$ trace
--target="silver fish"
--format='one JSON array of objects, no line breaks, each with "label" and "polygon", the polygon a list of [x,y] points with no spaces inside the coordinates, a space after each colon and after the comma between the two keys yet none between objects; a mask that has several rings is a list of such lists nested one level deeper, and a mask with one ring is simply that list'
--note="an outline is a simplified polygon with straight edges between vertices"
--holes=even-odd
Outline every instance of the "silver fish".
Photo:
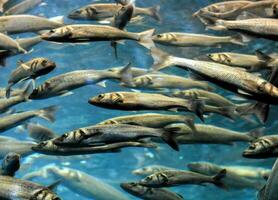
[{"label": "silver fish", "polygon": [[167,126],[170,127],[176,127],[180,128],[178,132],[180,133],[176,138],[179,144],[217,144],[230,145],[235,143],[236,142],[250,142],[255,141],[258,137],[262,135],[261,131],[260,129],[256,129],[249,132],[242,133],[242,132],[235,131],[212,125],[196,124],[195,123],[196,131],[191,131],[193,130],[184,124],[174,124],[172,125]]},{"label": "silver fish", "polygon": [[20,52],[27,53],[27,51],[21,47],[17,41],[6,35],[2,33],[0,33],[0,48],[4,50],[15,52]]},{"label": "silver fish", "polygon": [[0,32],[4,32],[12,34],[17,33],[33,32],[37,32],[43,30],[47,30],[57,28],[63,26],[64,26],[64,24],[59,22],[53,21],[49,19],[42,17],[35,16],[31,15],[11,15],[9,16],[1,16],[0,19]]},{"label": "silver fish", "polygon": [[15,140],[7,140],[1,141],[0,139],[0,159],[3,159],[8,153],[13,152],[18,154],[22,157],[25,157],[34,153],[32,149],[32,147],[36,146],[36,143],[28,141],[21,141],[17,140],[13,139]]},{"label": "silver fish", "polygon": [[269,136],[264,136],[259,138],[251,143],[247,149],[243,152],[243,156],[247,158],[262,158],[277,157],[278,153],[278,147],[277,149],[278,139],[278,135],[267,135]]},{"label": "silver fish", "polygon": [[53,122],[55,121],[55,116],[54,116],[57,109],[57,106],[52,106],[32,111],[26,111],[24,112],[7,115],[1,118],[0,121],[0,132],[3,132],[9,129],[13,128],[34,117],[39,117],[47,120]]},{"label": "silver fish", "polygon": [[152,143],[132,142],[122,142],[104,145],[97,146],[77,147],[73,146],[73,147],[62,146],[54,145],[53,140],[49,140],[39,143],[39,144],[32,147],[32,150],[36,152],[48,155],[73,156],[71,155],[95,154],[100,153],[119,153],[121,150],[121,148],[132,147],[156,148],[157,146]]},{"label": "silver fish", "polygon": [[[112,4],[106,3],[104,4],[100,3],[96,3],[94,4],[90,4],[75,10],[71,11],[68,17],[72,19],[83,20],[104,20],[113,17],[114,15],[122,6],[121,4]],[[160,16],[159,14],[160,6],[153,6],[155,7],[145,8],[135,7],[133,14],[133,18],[139,15],[146,15],[151,17],[159,21],[160,21]]]},{"label": "silver fish", "polygon": [[195,184],[200,185],[204,183],[211,183],[219,187],[223,187],[223,183],[222,181],[223,179],[226,175],[226,170],[224,169],[219,172],[214,176],[209,176],[189,171],[181,170],[169,170],[161,172],[156,173],[146,177],[138,182],[141,185],[148,187],[157,188],[166,187],[170,187],[188,184]]},{"label": "silver fish", "polygon": [[60,199],[55,193],[50,190],[50,188],[42,186],[38,184],[20,179],[12,178],[14,177],[4,176],[0,176],[0,181],[1,185],[0,196],[1,199],[9,200],[22,199],[45,200],[60,200]]},{"label": "silver fish", "polygon": [[53,139],[53,143],[59,146],[78,146],[82,147],[91,146],[95,146],[99,144],[108,144],[120,142],[135,141],[146,138],[160,138],[166,143],[174,149],[178,151],[179,149],[177,144],[175,140],[176,134],[176,128],[171,128],[167,129],[161,128],[151,128],[133,125],[123,124],[115,124],[111,125],[98,125],[81,128],[64,134],[57,138]]},{"label": "silver fish", "polygon": [[200,34],[185,33],[177,32],[171,32],[167,33],[163,33],[156,35],[153,36],[153,41],[156,43],[168,46],[190,47],[199,46],[219,46],[222,44],[231,44],[244,45],[242,38],[240,35],[230,36],[216,36]]},{"label": "silver fish", "polygon": [[161,165],[148,165],[150,166],[146,166],[142,168],[136,169],[132,171],[132,174],[143,176],[147,176],[158,172],[162,172],[168,170],[177,170],[174,168],[168,167]]},{"label": "silver fish", "polygon": [[12,7],[7,10],[5,10],[4,15],[10,15],[23,14],[30,10],[41,3],[44,0],[25,0],[21,2]]},{"label": "silver fish", "polygon": [[107,41],[128,40],[132,40],[136,41],[143,46],[149,49],[155,46],[154,45],[151,37],[156,29],[152,29],[139,33],[130,32],[124,31],[114,27],[102,25],[96,25],[82,24],[80,25],[70,25],[64,26],[60,28],[53,29],[48,32],[41,34],[41,38],[45,40],[57,42],[76,43],[86,42]]},{"label": "silver fish", "polygon": [[250,179],[246,177],[238,175],[235,171],[225,166],[220,166],[212,163],[204,162],[192,162],[194,163],[189,163],[187,166],[191,171],[199,173],[210,176],[215,174],[224,169],[226,169],[226,175],[222,180],[225,186],[228,188],[242,189],[249,188],[258,190],[262,188],[266,181],[265,181],[262,176],[261,179]]},{"label": "silver fish", "polygon": [[[63,95],[70,94],[69,92],[72,90],[88,85],[101,83],[103,81],[109,79],[114,79],[118,80],[122,78],[123,77],[126,70],[128,70],[129,66],[128,65],[120,71],[116,71],[102,70],[79,70],[66,73],[53,77],[47,80],[36,88],[30,96],[30,99],[42,99]],[[104,86],[105,88],[105,85],[101,85]]]}]

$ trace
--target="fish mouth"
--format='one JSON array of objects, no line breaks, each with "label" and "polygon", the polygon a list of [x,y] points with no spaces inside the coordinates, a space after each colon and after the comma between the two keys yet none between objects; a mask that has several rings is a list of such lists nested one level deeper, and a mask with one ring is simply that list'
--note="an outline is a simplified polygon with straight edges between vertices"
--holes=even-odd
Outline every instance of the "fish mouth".
[{"label": "fish mouth", "polygon": [[98,103],[97,99],[93,98],[92,98],[88,100],[88,103],[92,105],[97,105]]},{"label": "fish mouth", "polygon": [[248,158],[257,158],[258,156],[258,154],[254,153],[254,152],[249,150],[245,150],[242,154],[243,157]]}]

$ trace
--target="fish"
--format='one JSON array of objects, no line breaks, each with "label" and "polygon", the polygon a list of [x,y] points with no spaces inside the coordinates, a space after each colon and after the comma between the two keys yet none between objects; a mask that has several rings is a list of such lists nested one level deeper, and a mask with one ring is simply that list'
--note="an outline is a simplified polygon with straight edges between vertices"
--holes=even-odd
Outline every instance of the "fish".
[{"label": "fish", "polygon": [[28,181],[11,177],[7,176],[0,176],[0,181],[1,185],[0,196],[1,199],[9,200],[20,199],[24,199],[45,200],[60,200],[60,199],[55,193],[51,191],[52,187],[52,186],[45,187],[35,183]]},{"label": "fish", "polygon": [[[80,8],[72,11],[68,14],[68,18],[76,20],[105,20],[114,16],[114,12],[115,14],[122,6],[121,4],[109,3],[104,3],[106,4],[100,3],[93,3],[95,4],[90,4]],[[149,16],[153,18],[158,21],[162,20],[159,14],[160,6],[155,6],[153,7],[145,8],[135,7],[133,14],[133,18],[134,17],[141,15],[145,16]]]},{"label": "fish", "polygon": [[179,150],[178,146],[175,140],[177,130],[175,128],[171,129],[171,128],[167,129],[163,128],[151,128],[133,125],[125,124],[114,124],[110,125],[96,125],[82,128],[66,133],[59,137],[53,139],[53,143],[56,145],[61,146],[93,146],[104,144],[108,144],[120,142],[137,141],[141,139],[154,137],[156,138],[160,138],[172,148],[177,151]]},{"label": "fish", "polygon": [[158,188],[151,188],[145,187],[137,183],[132,182],[130,183],[121,183],[120,185],[122,189],[135,196],[141,199],[148,200],[161,200],[163,197],[163,200],[183,200],[184,198],[179,194],[172,192],[169,190]]},{"label": "fish", "polygon": [[138,182],[140,185],[153,188],[170,187],[183,185],[190,184],[202,185],[205,183],[211,183],[217,186],[218,187],[222,188],[224,187],[223,183],[223,179],[226,175],[226,170],[224,169],[219,172],[215,175],[213,176],[209,176],[189,171],[181,170],[169,170],[161,172],[155,173],[143,179]]},{"label": "fish", "polygon": [[[52,176],[58,180],[62,180],[61,184],[76,193],[87,198],[99,199],[104,200],[112,200],[110,199],[119,200],[129,200],[129,198],[123,193],[111,185],[106,183],[100,179],[86,173],[82,171],[76,169],[65,167],[60,167],[51,165],[47,165],[41,169],[36,172],[36,176],[40,176],[44,175],[47,177]],[[28,177],[28,173],[26,176]]]},{"label": "fish", "polygon": [[133,111],[138,110],[175,110],[179,109],[195,113],[199,118],[203,120],[203,106],[201,101],[195,100],[186,100],[178,98],[170,97],[160,94],[149,93],[127,92],[114,92],[108,93],[100,94],[94,97],[90,98],[88,102],[93,105],[105,108],[114,109]]},{"label": "fish", "polygon": [[174,32],[171,32],[167,33],[163,33],[155,35],[152,38],[154,42],[163,45],[168,46],[189,47],[195,47],[197,46],[202,47],[219,46],[223,44],[228,44],[245,45],[241,36],[240,35],[228,36],[218,36],[199,34],[188,33]]},{"label": "fish", "polygon": [[259,192],[257,195],[257,199],[260,200],[278,200],[276,190],[277,186],[277,182],[278,178],[277,177],[278,161],[276,160],[273,166],[272,171],[268,179],[266,184],[265,185]]},{"label": "fish", "polygon": [[278,23],[278,19],[264,18],[254,18],[248,19],[250,18],[244,19],[245,18],[238,20],[226,20],[210,18],[211,22],[211,25],[208,25],[207,28],[210,29],[218,31],[228,30],[232,30],[240,32],[247,35],[247,39],[249,34],[250,35],[255,37],[262,38],[263,38],[276,41],[278,40],[278,29],[277,27]]},{"label": "fish", "polygon": [[213,87],[208,84],[207,82],[203,81],[197,81],[190,78],[185,78],[180,76],[164,74],[159,74],[153,73],[155,74],[148,74],[136,77],[132,79],[130,83],[123,83],[124,86],[135,87],[133,88],[154,89],[180,89],[199,88],[204,89],[209,91],[213,90]]},{"label": "fish", "polygon": [[224,169],[226,169],[226,175],[222,180],[224,184],[227,188],[242,189],[250,188],[253,189],[259,190],[262,188],[266,181],[261,177],[261,179],[250,179],[246,177],[238,175],[235,171],[225,166],[215,165],[217,164],[206,162],[192,162],[194,163],[189,163],[187,166],[191,171],[199,173],[210,176],[215,174]]},{"label": "fish", "polygon": [[[191,71],[204,79],[209,81],[227,90],[250,99],[259,101],[260,103],[253,107],[247,110],[254,112],[260,120],[261,122],[265,122],[267,119],[267,115],[269,108],[269,104],[278,104],[278,88],[271,83],[275,83],[275,79],[268,81],[262,78],[251,73],[246,72],[229,66],[212,62],[203,61],[199,61],[183,58],[175,57],[155,48],[156,49],[151,49],[151,53],[154,60],[154,64],[152,68],[155,70],[158,70],[169,66],[176,65],[184,69],[191,70]],[[275,77],[277,72],[275,70],[272,76]]]},{"label": "fish", "polygon": [[228,52],[221,52],[217,53],[212,53],[207,55],[208,58],[213,61],[219,63],[231,66],[240,67],[244,68],[250,71],[256,71],[264,69],[271,69],[275,66],[278,66],[276,65],[272,66],[272,64],[267,62],[264,60],[260,59],[257,55],[243,54]]},{"label": "fish", "polygon": [[3,176],[9,176],[13,177],[15,175],[16,171],[18,171],[20,167],[20,155],[16,153],[10,152],[3,158],[2,164],[0,170],[0,175]]},{"label": "fish", "polygon": [[265,158],[277,157],[278,153],[277,149],[278,139],[278,135],[267,135],[269,136],[264,136],[259,138],[251,143],[247,149],[242,153],[243,157],[256,159]]},{"label": "fish", "polygon": [[0,140],[0,159],[3,159],[8,153],[13,152],[18,154],[22,157],[25,157],[30,155],[34,153],[32,149],[31,148],[37,145],[35,144],[37,143],[30,141],[25,141],[14,139],[9,139],[3,140],[4,139]]},{"label": "fish", "polygon": [[[41,42],[42,40],[39,35],[34,37],[24,38],[17,39],[16,41],[19,45],[20,46],[27,51],[28,51],[34,46]],[[17,55],[24,52],[18,51],[14,52],[16,51],[4,50],[0,50],[0,66],[5,66],[6,64],[6,58]]]},{"label": "fish", "polygon": [[71,90],[73,90],[87,85],[98,84],[103,87],[105,86],[102,82],[108,79],[114,79],[118,80],[125,76],[125,74],[129,69],[130,65],[127,65],[119,71],[101,70],[78,70],[58,75],[47,80],[43,83],[35,88],[28,98],[33,99],[45,99],[58,96],[62,96],[71,94]]},{"label": "fish", "polygon": [[162,172],[168,170],[177,170],[177,169],[161,165],[148,165],[150,166],[146,166],[142,168],[136,169],[132,171],[132,174],[137,175],[143,176],[147,176],[158,172]]},{"label": "fish", "polygon": [[28,111],[22,112],[17,113],[8,115],[5,116],[0,119],[0,132],[3,132],[7,130],[15,127],[23,123],[32,118],[37,117],[53,122],[55,121],[55,113],[58,108],[57,106],[50,106],[41,109]]},{"label": "fish", "polygon": [[195,12],[193,15],[195,17],[202,18],[201,13],[205,13],[210,16],[225,19],[233,19],[233,17],[237,17],[238,16],[238,12],[236,15],[236,16],[230,14],[233,14],[238,10],[241,8],[251,4],[253,2],[244,0],[243,1],[239,0],[234,0],[236,1],[228,1],[211,4]]},{"label": "fish", "polygon": [[46,127],[36,123],[28,123],[27,125],[27,129],[29,133],[29,136],[36,141],[40,141],[39,142],[48,140],[52,139],[56,137],[58,137],[58,135],[51,130]]},{"label": "fish", "polygon": [[43,2],[43,0],[25,0],[21,2],[6,10],[5,9],[4,15],[10,15],[23,14],[27,12],[36,6]]},{"label": "fish", "polygon": [[8,16],[1,16],[0,19],[0,32],[4,33],[13,34],[18,33],[35,32],[52,29],[64,26],[64,24],[60,22],[52,20],[42,17],[31,15],[10,15]]},{"label": "fish", "polygon": [[184,124],[173,124],[165,127],[174,127],[179,129],[179,134],[176,139],[177,140],[179,144],[215,144],[232,145],[237,142],[246,142],[246,143],[255,141],[264,134],[262,132],[262,129],[259,128],[248,132],[241,132],[228,129],[212,125],[204,124],[195,124],[196,130],[194,131],[193,132],[191,128]]},{"label": "fish", "polygon": [[131,40],[137,41],[141,45],[149,49],[155,46],[151,37],[156,29],[152,29],[138,33],[124,31],[114,27],[105,25],[76,24],[78,25],[69,25],[54,29],[51,30],[40,35],[43,40],[56,42],[75,43],[103,41]]},{"label": "fish", "polygon": [[[130,72],[129,76],[131,74],[132,77],[136,77],[147,74],[148,72],[148,70],[146,69],[134,67],[130,67],[129,70],[129,74]],[[125,67],[112,67],[114,68],[109,68],[108,71],[118,73]]]},{"label": "fish", "polygon": [[111,144],[96,146],[79,147],[73,146],[74,147],[67,146],[63,146],[55,145],[53,141],[55,139],[44,141],[32,147],[32,150],[35,152],[47,155],[71,156],[76,155],[90,154],[105,153],[119,153],[121,150],[121,148],[130,147],[139,147],[152,148],[156,148],[157,146],[152,143],[138,142],[120,142]]},{"label": "fish", "polygon": [[133,3],[129,3],[129,4],[122,6],[115,14],[113,18],[112,25],[112,26],[122,30],[124,30],[124,29],[130,21],[133,15],[133,13],[135,9],[135,5]]},{"label": "fish", "polygon": [[117,4],[126,5],[130,3],[132,1],[130,0],[115,0],[115,1]]},{"label": "fish", "polygon": [[212,4],[212,5],[198,11],[193,15],[195,16],[202,17],[202,13],[204,13],[210,16],[219,18],[220,19],[232,19],[234,20],[243,13],[245,12],[252,13],[255,17],[259,18],[260,17],[266,17],[273,18],[277,17],[277,1],[275,0],[266,0],[264,1],[257,2],[239,1],[233,1],[235,2],[229,1],[220,3]]},{"label": "fish", "polygon": [[33,86],[32,82],[29,82],[22,91],[23,92],[16,96],[13,96],[7,99],[8,98],[0,98],[0,113],[4,113],[6,112],[12,107],[21,103],[29,101],[29,96],[32,92],[33,90]]},{"label": "fish", "polygon": [[0,33],[0,47],[1,49],[10,51],[14,52],[18,52],[27,53],[27,51],[20,46],[18,42],[7,35],[6,35],[2,33]]},{"label": "fish", "polygon": [[117,117],[106,120],[99,123],[97,124],[100,125],[104,125],[121,124],[125,124],[134,125],[152,128],[162,128],[170,124],[175,123],[184,123],[186,124],[194,130],[195,130],[194,123],[195,117],[192,115],[169,115],[165,114],[147,113],[148,114],[144,114],[130,115]]},{"label": "fish", "polygon": [[39,58],[35,58],[28,61],[27,62],[19,61],[16,69],[12,72],[8,81],[8,85],[6,91],[6,97],[9,98],[10,96],[11,87],[17,83],[23,80],[31,79],[35,79],[39,77],[40,76],[47,74],[54,70],[56,67],[56,63],[46,58],[41,57]]}]

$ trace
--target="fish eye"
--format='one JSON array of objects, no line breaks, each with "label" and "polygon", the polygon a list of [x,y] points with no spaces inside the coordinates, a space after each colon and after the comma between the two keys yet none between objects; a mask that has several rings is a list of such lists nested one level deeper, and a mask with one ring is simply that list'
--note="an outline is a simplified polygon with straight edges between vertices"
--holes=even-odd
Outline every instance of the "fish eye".
[{"label": "fish eye", "polygon": [[251,150],[255,150],[256,149],[256,145],[254,144],[253,144],[248,148]]},{"label": "fish eye", "polygon": [[47,145],[47,142],[40,142],[42,143],[38,144],[38,147],[43,147]]},{"label": "fish eye", "polygon": [[100,99],[104,98],[104,94],[101,94],[96,97]]},{"label": "fish eye", "polygon": [[55,33],[55,31],[54,30],[50,30],[49,33]]},{"label": "fish eye", "polygon": [[153,179],[151,178],[153,177],[150,176],[146,177],[147,182],[148,181]]},{"label": "fish eye", "polygon": [[160,34],[157,35],[158,38],[161,38],[164,37]]},{"label": "fish eye", "polygon": [[47,63],[47,60],[43,60],[41,64],[44,65],[48,64]]},{"label": "fish eye", "polygon": [[129,184],[132,186],[136,186],[137,184],[133,182]]}]

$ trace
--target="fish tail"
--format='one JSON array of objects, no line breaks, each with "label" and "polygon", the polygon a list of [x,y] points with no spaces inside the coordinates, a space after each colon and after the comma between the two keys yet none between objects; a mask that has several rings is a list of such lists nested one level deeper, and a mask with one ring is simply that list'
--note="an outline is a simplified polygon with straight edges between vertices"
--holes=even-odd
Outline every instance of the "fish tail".
[{"label": "fish tail", "polygon": [[9,98],[11,93],[11,89],[14,84],[15,83],[9,83],[7,87],[6,88],[6,98]]},{"label": "fish tail", "polygon": [[247,135],[248,135],[253,138],[252,141],[257,139],[263,136],[264,135],[263,130],[264,132],[265,127],[260,127],[255,129],[254,129],[247,133]]},{"label": "fish tail", "polygon": [[151,55],[154,61],[154,63],[152,67],[151,68],[153,71],[157,71],[168,67],[175,64],[174,59],[173,61],[172,56],[165,52],[157,48],[151,48]]},{"label": "fish tail", "polygon": [[268,117],[269,111],[269,109],[270,105],[268,104],[258,102],[254,104],[246,104],[246,106],[243,106],[237,107],[236,111],[241,115],[248,115],[253,114],[258,118],[261,123],[265,123]]},{"label": "fish tail", "polygon": [[227,30],[227,28],[225,26],[225,21],[223,20],[212,16],[208,13],[202,10],[200,10],[198,14],[198,16],[205,20],[207,25],[206,29],[217,30]]},{"label": "fish tail", "polygon": [[54,122],[55,120],[55,114],[58,108],[57,106],[51,106],[44,108],[37,111],[37,115],[42,118],[47,120],[51,122]]},{"label": "fish tail", "polygon": [[176,139],[177,135],[181,134],[179,133],[180,129],[179,127],[168,127],[163,129],[164,130],[162,135],[162,139],[171,147],[175,150],[178,151],[179,151],[179,148],[178,143]]},{"label": "fish tail", "polygon": [[231,38],[230,42],[234,44],[245,46],[246,45],[243,39],[242,35],[238,34],[239,35],[235,35],[231,36]]},{"label": "fish tail", "polygon": [[150,16],[154,18],[156,20],[160,22],[161,21],[161,17],[159,13],[160,9],[160,6],[158,5],[153,7],[152,7],[148,9],[149,11]]},{"label": "fish tail", "polygon": [[203,116],[204,114],[205,104],[204,100],[196,99],[193,99],[189,100],[189,105],[188,109],[196,114],[201,120],[202,121],[204,122],[204,116]]},{"label": "fish tail", "polygon": [[33,92],[34,86],[34,81],[32,80],[33,81],[29,81],[26,85],[24,89],[24,90],[21,95],[22,95],[22,96],[25,100],[26,101],[30,100],[29,99],[30,94]]},{"label": "fish tail", "polygon": [[119,74],[118,74],[122,83],[122,85],[124,85],[132,87],[134,86],[132,71],[131,70],[132,65],[130,62],[125,66],[124,67],[124,68],[120,70]]},{"label": "fish tail", "polygon": [[149,30],[139,33],[139,42],[140,44],[148,49],[150,49],[154,47],[155,47],[154,43],[152,39],[152,37],[155,31],[155,29],[149,29]]},{"label": "fish tail", "polygon": [[6,62],[7,54],[3,55],[0,55],[0,66],[5,67],[6,66]]},{"label": "fish tail", "polygon": [[227,171],[226,169],[222,169],[222,170],[218,172],[215,176],[212,177],[213,181],[213,184],[218,187],[223,188],[225,188],[225,186],[223,182],[222,183],[222,179],[226,177]]}]

